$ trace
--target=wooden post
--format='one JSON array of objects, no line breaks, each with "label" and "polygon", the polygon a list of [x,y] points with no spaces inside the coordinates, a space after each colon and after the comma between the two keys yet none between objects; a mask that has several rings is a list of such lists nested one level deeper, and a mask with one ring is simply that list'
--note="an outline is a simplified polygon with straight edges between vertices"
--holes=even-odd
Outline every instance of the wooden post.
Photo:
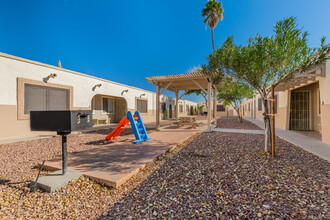
[{"label": "wooden post", "polygon": [[214,91],[214,93],[213,100],[214,98],[213,102],[214,100],[213,111],[213,115],[214,119],[216,119],[217,107],[217,89],[212,90]]},{"label": "wooden post", "polygon": [[271,85],[271,99],[272,99],[271,103],[271,107],[272,111],[271,110],[272,118],[272,157],[275,157],[275,100],[274,89],[274,85]]},{"label": "wooden post", "polygon": [[179,104],[178,101],[179,101],[178,94],[179,93],[177,89],[175,92],[176,101],[175,110],[176,121],[178,121],[179,117],[179,114],[178,109],[179,111],[178,104]]},{"label": "wooden post", "polygon": [[212,106],[211,99],[211,83],[209,80],[208,85],[208,106],[207,121],[208,125],[207,126],[207,130],[210,131],[211,131],[211,104]]},{"label": "wooden post", "polygon": [[160,122],[160,86],[157,85],[156,88],[156,130],[159,130]]}]

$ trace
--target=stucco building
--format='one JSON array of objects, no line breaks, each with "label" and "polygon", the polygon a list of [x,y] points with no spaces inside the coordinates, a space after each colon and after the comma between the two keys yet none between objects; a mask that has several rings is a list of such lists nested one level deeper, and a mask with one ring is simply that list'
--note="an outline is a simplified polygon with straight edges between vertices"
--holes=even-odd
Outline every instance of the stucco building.
[{"label": "stucco building", "polygon": [[[286,130],[296,130],[303,134],[307,134],[320,139],[325,143],[330,144],[330,60],[314,69],[302,74],[298,75],[287,82],[283,82],[275,87],[275,123],[276,127]],[[262,101],[259,94],[255,94],[253,98],[244,101],[243,108],[243,112],[244,116],[260,120],[263,120],[263,110]]]},{"label": "stucco building", "polygon": [[[155,121],[155,110],[156,108],[155,93],[150,91],[118,83],[62,68],[6,54],[0,52],[0,140],[10,138],[39,135],[46,133],[38,132],[31,132],[30,128],[29,113],[32,110],[75,110],[80,109],[89,110],[93,110],[94,125],[103,124],[116,123],[126,115],[127,111],[140,111],[142,117],[145,122],[151,122]],[[174,98],[163,95],[160,98],[161,118],[174,118],[175,100]],[[197,114],[197,103],[187,100],[182,99],[179,103],[179,116]]]}]

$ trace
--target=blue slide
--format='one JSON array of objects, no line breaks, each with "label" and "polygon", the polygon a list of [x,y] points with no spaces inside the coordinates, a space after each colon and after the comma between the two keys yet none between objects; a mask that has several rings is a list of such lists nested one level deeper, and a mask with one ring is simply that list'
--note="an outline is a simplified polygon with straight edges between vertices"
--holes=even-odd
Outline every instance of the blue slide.
[{"label": "blue slide", "polygon": [[128,110],[126,118],[129,120],[133,131],[136,139],[133,143],[138,143],[152,139],[148,136],[148,135],[142,120],[140,115],[139,111],[136,111],[134,115],[129,111]]}]

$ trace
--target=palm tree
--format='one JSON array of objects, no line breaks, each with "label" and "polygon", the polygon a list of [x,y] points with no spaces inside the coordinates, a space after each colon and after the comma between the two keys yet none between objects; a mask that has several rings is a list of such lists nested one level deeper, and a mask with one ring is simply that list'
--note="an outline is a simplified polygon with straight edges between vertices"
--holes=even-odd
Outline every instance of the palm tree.
[{"label": "palm tree", "polygon": [[216,0],[210,0],[205,4],[205,8],[202,11],[202,17],[205,17],[204,24],[207,24],[211,29],[212,36],[212,40],[213,52],[214,50],[214,39],[213,30],[216,26],[218,24],[219,20],[223,20],[223,15],[224,9],[222,8],[222,4]]}]

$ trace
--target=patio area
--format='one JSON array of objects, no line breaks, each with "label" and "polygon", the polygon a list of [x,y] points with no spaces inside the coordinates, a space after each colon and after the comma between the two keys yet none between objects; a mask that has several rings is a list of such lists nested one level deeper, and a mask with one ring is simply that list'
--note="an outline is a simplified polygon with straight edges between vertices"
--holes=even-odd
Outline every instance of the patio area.
[{"label": "patio area", "polygon": [[[121,138],[118,141],[114,142],[103,140],[92,141],[84,144],[98,146],[93,149],[79,152],[73,152],[68,154],[68,169],[82,174],[107,186],[117,188],[135,174],[145,167],[149,163],[156,159],[158,157],[175,148],[176,146],[192,136],[197,132],[205,130],[207,126],[205,121],[199,121],[200,125],[195,129],[190,126],[185,126],[178,128],[175,126],[168,126],[150,134],[151,140],[136,144],[131,143],[135,139],[130,136]],[[61,157],[45,162],[44,169],[48,170],[61,169],[62,165]]]}]

